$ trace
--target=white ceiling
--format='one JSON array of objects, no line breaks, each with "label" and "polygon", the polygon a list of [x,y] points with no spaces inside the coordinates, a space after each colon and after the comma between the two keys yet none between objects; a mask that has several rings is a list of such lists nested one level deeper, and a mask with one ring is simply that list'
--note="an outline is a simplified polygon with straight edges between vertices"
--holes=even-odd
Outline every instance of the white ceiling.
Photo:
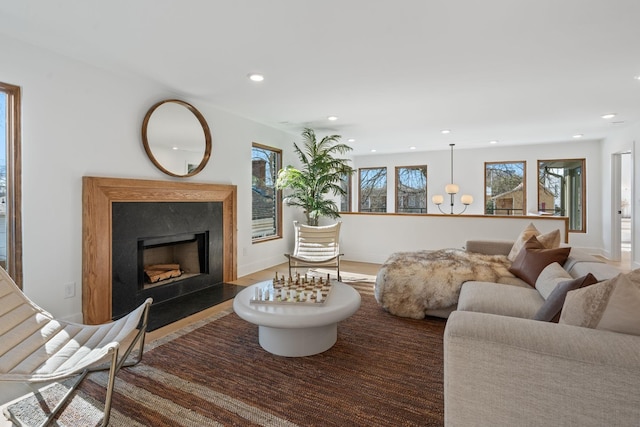
[{"label": "white ceiling", "polygon": [[[499,140],[496,146],[573,140],[573,134],[584,134],[584,139],[600,139],[614,128],[640,122],[640,71],[640,1],[636,0],[274,0],[120,0],[101,1],[71,0],[3,0],[0,4],[0,32],[4,34],[119,73],[132,73],[153,80],[197,106],[199,100],[208,101],[223,109],[298,134],[303,127],[313,127],[319,134],[334,133],[353,139],[354,154],[404,152],[414,145],[418,150],[445,149],[453,142],[457,148],[488,146],[489,140]],[[266,81],[258,84],[246,79],[249,72],[263,72]],[[601,119],[601,114],[617,112],[613,120]],[[326,120],[330,114],[340,117],[335,123]],[[452,129],[450,135],[441,135],[441,129]]]}]

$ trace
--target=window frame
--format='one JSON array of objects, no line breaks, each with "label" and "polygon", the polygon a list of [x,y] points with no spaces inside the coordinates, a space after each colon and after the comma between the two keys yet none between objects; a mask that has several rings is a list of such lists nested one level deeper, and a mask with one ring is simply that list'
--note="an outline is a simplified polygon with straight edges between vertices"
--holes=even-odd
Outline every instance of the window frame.
[{"label": "window frame", "polygon": [[362,172],[370,170],[377,170],[384,171],[385,182],[383,194],[384,194],[384,211],[378,212],[374,212],[377,213],[387,213],[388,205],[387,197],[388,181],[388,172],[387,167],[368,167],[364,168],[358,168],[358,212],[374,213],[370,211],[363,211],[362,208],[363,204],[362,203],[363,192],[362,191]]},{"label": "window frame", "polygon": [[[526,178],[527,174],[527,162],[523,160],[519,160],[517,161],[496,161],[484,162],[484,215],[501,216],[496,214],[488,213],[487,206],[490,198],[487,192],[488,188],[489,188],[487,180],[487,167],[491,165],[502,164],[506,165],[515,164],[522,164],[522,184],[523,192],[522,205],[521,209],[515,209],[511,208],[512,211],[520,210],[522,212],[520,215],[510,214],[504,216],[525,216],[527,212],[527,182]],[[494,211],[499,210],[494,207]]]},{"label": "window frame", "polygon": [[6,184],[7,188],[6,213],[7,243],[6,241],[7,259],[6,270],[20,289],[22,289],[23,277],[22,243],[21,186],[21,87],[11,84],[0,82],[0,91],[6,95],[6,107],[7,111],[6,124]]},{"label": "window frame", "polygon": [[569,218],[568,232],[577,233],[587,233],[586,215],[587,207],[586,186],[587,182],[586,177],[586,158],[570,158],[568,159],[559,159],[537,160],[537,179],[538,183],[537,200],[537,208],[539,212],[543,212],[540,200],[540,190],[544,187],[542,184],[541,164],[547,163],[551,163],[568,162],[566,163],[580,162],[581,175],[580,184],[580,196],[581,200],[580,207],[581,213],[580,211],[581,229],[572,229],[572,219],[569,214],[565,215]]},{"label": "window frame", "polygon": [[[411,166],[395,166],[395,212],[405,214],[424,214],[428,213],[428,165],[413,165]],[[400,191],[399,187],[401,182],[400,175],[401,169],[416,170],[424,170],[424,206],[417,208],[412,209],[420,209],[420,212],[400,212],[400,201],[399,199]]]},{"label": "window frame", "polygon": [[283,238],[282,227],[283,220],[282,215],[283,211],[282,206],[282,190],[276,189],[276,181],[278,172],[282,166],[282,150],[277,148],[254,142],[253,142],[251,147],[252,151],[252,182],[251,187],[253,192],[253,149],[267,150],[274,153],[276,156],[276,163],[273,168],[273,186],[275,198],[274,205],[275,214],[274,223],[276,229],[274,234],[266,236],[257,237],[253,238],[253,211],[254,207],[252,198],[252,228],[252,244],[260,243]]}]

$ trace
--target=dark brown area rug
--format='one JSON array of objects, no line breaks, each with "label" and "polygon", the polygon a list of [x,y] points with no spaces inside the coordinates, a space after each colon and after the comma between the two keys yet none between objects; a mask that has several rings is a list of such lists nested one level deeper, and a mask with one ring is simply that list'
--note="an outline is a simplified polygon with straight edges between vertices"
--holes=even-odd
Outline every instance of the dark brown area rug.
[{"label": "dark brown area rug", "polygon": [[[362,306],[356,314],[339,324],[337,345],[322,354],[299,358],[279,357],[266,352],[259,346],[257,326],[244,321],[232,312],[225,312],[190,326],[150,345],[141,364],[118,373],[114,396],[111,425],[143,426],[186,425],[210,426],[251,425],[278,426],[436,426],[444,425],[442,340],[445,320],[432,318],[417,320],[396,317],[383,311],[374,300],[372,283],[353,285],[362,293]],[[57,425],[95,425],[96,412],[101,412],[107,373],[97,372],[84,381],[76,399],[61,414]],[[22,403],[24,413],[25,399],[14,405],[13,416],[18,412],[15,406]],[[86,423],[78,418],[86,414]],[[94,413],[86,408],[91,403]]]}]

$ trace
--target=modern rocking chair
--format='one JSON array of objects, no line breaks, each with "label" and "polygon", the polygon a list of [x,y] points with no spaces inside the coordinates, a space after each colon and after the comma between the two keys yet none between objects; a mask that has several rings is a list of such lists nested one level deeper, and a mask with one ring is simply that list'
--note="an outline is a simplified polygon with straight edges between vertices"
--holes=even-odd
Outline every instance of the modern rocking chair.
[{"label": "modern rocking chair", "polygon": [[300,224],[294,220],[295,240],[295,246],[292,254],[285,254],[289,261],[289,277],[292,277],[292,269],[315,267],[334,268],[337,270],[337,278],[341,281],[340,268],[340,258],[343,254],[340,253],[339,246],[340,221],[332,225],[324,226],[311,226]]},{"label": "modern rocking chair", "polygon": [[[58,320],[27,298],[4,269],[0,268],[0,381],[8,381],[28,383],[48,382],[78,376],[71,388],[56,407],[52,409],[47,419],[42,425],[47,425],[53,419],[89,372],[109,369],[104,410],[103,427],[109,423],[112,396],[116,374],[121,367],[137,364],[142,358],[149,308],[152,302],[150,298],[128,315],[113,322],[100,325],[85,325]],[[137,346],[138,351],[130,361],[126,360]],[[120,351],[123,341],[129,344]]]}]

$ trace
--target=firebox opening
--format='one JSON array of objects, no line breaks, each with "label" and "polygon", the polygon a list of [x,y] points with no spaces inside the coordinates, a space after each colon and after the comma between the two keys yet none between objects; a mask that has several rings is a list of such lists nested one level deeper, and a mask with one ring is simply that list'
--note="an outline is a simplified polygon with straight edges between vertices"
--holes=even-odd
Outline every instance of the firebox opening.
[{"label": "firebox opening", "polygon": [[142,239],[138,239],[138,289],[146,289],[172,283],[203,274],[209,274],[208,249],[209,231],[197,233],[191,233]]}]

